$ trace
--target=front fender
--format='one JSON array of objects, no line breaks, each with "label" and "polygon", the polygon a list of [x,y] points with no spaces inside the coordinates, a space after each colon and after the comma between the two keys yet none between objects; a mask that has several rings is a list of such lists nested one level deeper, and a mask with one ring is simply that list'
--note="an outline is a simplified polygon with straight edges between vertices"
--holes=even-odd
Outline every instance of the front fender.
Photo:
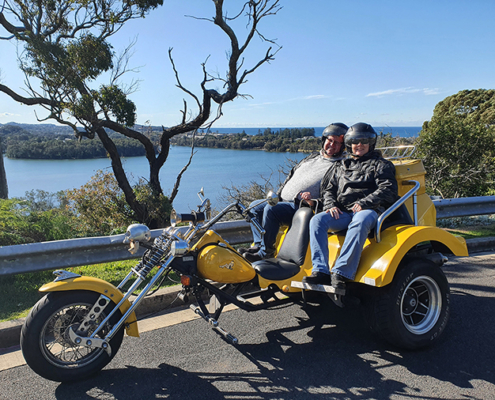
[{"label": "front fender", "polygon": [[[369,285],[379,287],[383,287],[391,282],[400,263],[404,257],[412,248],[421,243],[426,242],[431,242],[435,250],[449,251],[456,256],[469,256],[466,243],[464,239],[453,235],[442,229],[436,227],[428,226],[397,225],[389,228],[382,232],[382,239],[380,243],[376,243],[374,239],[367,240],[362,254],[358,270],[355,277],[355,281]],[[332,246],[329,240],[330,250],[334,247],[333,254],[338,253],[343,241],[343,237],[338,237],[334,234]]]},{"label": "front fender", "polygon": [[[117,305],[122,300],[123,296],[122,292],[114,286],[103,280],[92,277],[82,276],[68,279],[55,282],[51,282],[42,286],[39,291],[44,293],[49,292],[83,290],[99,293],[108,297]],[[132,336],[139,337],[139,331],[137,325],[137,317],[133,311],[126,320],[124,325],[126,330],[127,335]],[[119,308],[123,315],[128,310],[131,304],[127,299]]]}]

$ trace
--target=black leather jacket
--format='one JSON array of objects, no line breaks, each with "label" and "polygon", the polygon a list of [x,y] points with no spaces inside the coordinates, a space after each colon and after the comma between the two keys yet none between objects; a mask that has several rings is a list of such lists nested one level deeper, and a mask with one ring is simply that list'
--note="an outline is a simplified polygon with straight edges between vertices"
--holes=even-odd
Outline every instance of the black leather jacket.
[{"label": "black leather jacket", "polygon": [[335,206],[344,211],[350,212],[355,203],[361,205],[362,209],[371,209],[380,214],[393,204],[398,198],[398,185],[395,176],[395,167],[391,162],[382,158],[380,152],[373,151],[360,158],[348,158],[334,164],[327,172],[322,180],[321,191],[323,198],[323,210],[325,211]]}]

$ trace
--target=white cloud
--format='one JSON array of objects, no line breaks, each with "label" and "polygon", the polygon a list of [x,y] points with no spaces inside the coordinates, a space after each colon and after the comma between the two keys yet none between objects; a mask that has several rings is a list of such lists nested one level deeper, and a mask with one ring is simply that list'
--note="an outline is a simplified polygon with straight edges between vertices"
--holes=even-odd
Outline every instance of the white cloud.
[{"label": "white cloud", "polygon": [[415,93],[422,93],[425,95],[435,95],[439,93],[439,88],[432,88],[434,89],[427,88],[419,89],[411,87],[405,87],[407,88],[391,89],[379,92],[370,93],[365,96],[368,97],[381,97],[389,95],[401,95]]},{"label": "white cloud", "polygon": [[0,118],[3,117],[20,117],[20,115],[18,114],[9,113],[7,112],[3,112],[5,113],[0,113]]},{"label": "white cloud", "polygon": [[309,95],[311,96],[307,96],[303,97],[304,100],[308,100],[319,99],[327,98],[329,96],[321,95]]}]

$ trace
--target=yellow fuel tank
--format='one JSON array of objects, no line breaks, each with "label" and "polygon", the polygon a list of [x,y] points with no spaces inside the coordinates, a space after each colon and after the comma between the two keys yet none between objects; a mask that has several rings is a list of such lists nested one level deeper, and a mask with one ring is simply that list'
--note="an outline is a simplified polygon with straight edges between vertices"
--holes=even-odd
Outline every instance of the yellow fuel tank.
[{"label": "yellow fuel tank", "polygon": [[240,283],[249,281],[255,277],[256,273],[249,262],[243,258],[240,254],[217,234],[214,230],[210,230],[194,245],[193,250],[198,251],[197,260],[197,266],[198,274],[203,278],[222,283]]}]

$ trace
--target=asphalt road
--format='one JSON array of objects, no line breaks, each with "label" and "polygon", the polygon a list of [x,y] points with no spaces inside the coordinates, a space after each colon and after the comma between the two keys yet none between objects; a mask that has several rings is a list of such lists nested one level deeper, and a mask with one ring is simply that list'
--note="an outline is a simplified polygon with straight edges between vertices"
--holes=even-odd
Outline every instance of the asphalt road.
[{"label": "asphalt road", "polygon": [[443,339],[432,348],[415,352],[400,351],[371,335],[364,323],[359,309],[339,309],[323,296],[321,305],[312,302],[305,309],[299,305],[291,305],[277,309],[249,313],[239,310],[224,313],[220,320],[221,326],[239,338],[239,345],[235,347],[226,343],[201,319],[144,332],[140,339],[126,337],[120,351],[111,363],[94,378],[73,384],[61,384],[44,380],[36,375],[25,365],[0,372],[0,399],[258,399],[495,399],[495,254],[481,253],[472,257],[454,260],[444,267],[451,285],[451,318]]}]

